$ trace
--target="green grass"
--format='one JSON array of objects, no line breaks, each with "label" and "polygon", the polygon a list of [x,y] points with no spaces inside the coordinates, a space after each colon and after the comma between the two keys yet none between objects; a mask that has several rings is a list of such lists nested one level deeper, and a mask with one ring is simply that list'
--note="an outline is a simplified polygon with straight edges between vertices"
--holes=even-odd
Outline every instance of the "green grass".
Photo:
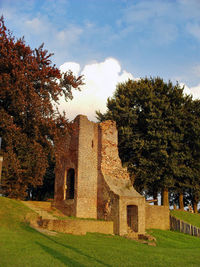
[{"label": "green grass", "polygon": [[175,232],[156,230],[152,230],[153,235],[157,238],[157,247],[153,247],[130,240],[118,236],[114,236],[99,234],[88,234],[84,236],[76,236],[64,234],[59,234],[55,236],[48,236],[38,232],[30,227],[24,221],[25,215],[31,211],[20,202],[0,197],[0,266],[6,267],[9,266],[57,266],[74,266],[78,267],[90,266],[94,267],[103,266],[118,266],[122,267],[127,266],[153,266],[157,267],[162,266],[188,266],[200,266],[200,238],[198,238]]},{"label": "green grass", "polygon": [[175,217],[181,220],[191,224],[200,228],[200,214],[196,214],[185,211],[175,210],[173,210],[169,213]]}]

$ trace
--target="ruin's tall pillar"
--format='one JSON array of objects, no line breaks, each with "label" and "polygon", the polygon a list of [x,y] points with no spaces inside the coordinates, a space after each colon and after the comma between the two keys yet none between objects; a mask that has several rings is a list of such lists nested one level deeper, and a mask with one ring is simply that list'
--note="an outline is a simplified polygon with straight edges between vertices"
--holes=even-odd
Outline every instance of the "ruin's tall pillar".
[{"label": "ruin's tall pillar", "polygon": [[88,120],[86,116],[79,115],[77,119],[79,120],[79,125],[78,148],[78,158],[77,181],[77,195],[76,212],[76,216],[78,217],[93,218],[97,218],[97,174],[98,176],[97,169],[97,159],[98,129],[97,124],[92,122]]}]

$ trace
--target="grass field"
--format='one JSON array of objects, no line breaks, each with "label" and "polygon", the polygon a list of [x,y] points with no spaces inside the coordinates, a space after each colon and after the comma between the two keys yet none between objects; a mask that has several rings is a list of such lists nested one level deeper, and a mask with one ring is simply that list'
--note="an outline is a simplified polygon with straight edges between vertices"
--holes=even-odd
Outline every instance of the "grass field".
[{"label": "grass field", "polygon": [[191,224],[200,228],[200,214],[192,214],[188,212],[184,211],[176,210],[172,210],[171,213],[172,215],[181,220]]},{"label": "grass field", "polygon": [[24,217],[26,213],[30,213],[30,209],[24,206],[21,202],[0,197],[0,266],[4,267],[11,266],[78,266],[133,266],[171,266],[200,266],[200,238],[198,238],[179,233],[167,231],[156,230],[152,230],[153,235],[157,238],[157,247],[153,247],[120,237],[100,234],[88,234],[84,236],[76,236],[64,234],[58,234],[55,236],[49,236],[36,231],[24,222]]}]

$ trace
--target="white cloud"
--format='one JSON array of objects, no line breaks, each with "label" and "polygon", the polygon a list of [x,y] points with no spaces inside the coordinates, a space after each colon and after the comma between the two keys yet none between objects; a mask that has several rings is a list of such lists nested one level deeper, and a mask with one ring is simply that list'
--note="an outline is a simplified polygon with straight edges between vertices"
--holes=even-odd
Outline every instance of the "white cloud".
[{"label": "white cloud", "polygon": [[66,62],[59,67],[59,68],[61,72],[65,72],[69,70],[71,70],[75,76],[79,76],[78,75],[80,71],[80,65],[78,63],[72,62]]},{"label": "white cloud", "polygon": [[47,22],[44,21],[40,18],[36,18],[36,17],[30,20],[29,19],[24,21],[24,26],[27,30],[31,32],[31,34],[38,35],[45,34],[48,30],[48,26],[49,26]]},{"label": "white cloud", "polygon": [[64,53],[62,52],[65,51],[65,53],[69,51],[71,46],[75,45],[78,41],[83,31],[81,28],[72,24],[67,25],[67,27],[63,27],[62,29],[58,29],[49,19],[48,17],[42,15],[38,15],[38,16],[30,20],[31,19],[24,19],[23,24],[24,24],[23,28],[26,36],[27,36],[31,39],[32,38],[40,39],[44,41],[44,43],[47,43],[51,50],[54,51],[55,47],[58,52]]},{"label": "white cloud", "polygon": [[[87,116],[90,120],[94,121],[96,120],[95,113],[96,110],[100,110],[102,112],[106,112],[106,106],[107,98],[112,96],[116,88],[116,84],[127,81],[128,79],[139,80],[139,78],[134,78],[132,74],[127,72],[126,70],[121,71],[121,67],[119,62],[113,58],[107,58],[102,62],[98,62],[85,65],[81,73],[77,71],[80,70],[80,64],[73,62],[67,62],[60,66],[61,71],[66,71],[69,69],[74,70],[74,73],[78,75],[84,75],[85,80],[85,84],[82,88],[81,92],[77,91],[74,91],[73,96],[74,96],[73,100],[66,103],[63,97],[60,101],[59,109],[61,112],[65,111],[68,119],[73,120],[77,115],[82,114]],[[188,87],[185,83],[180,83],[180,86],[184,86],[184,93],[188,95],[192,95],[193,99],[200,99],[200,84],[193,87]]]},{"label": "white cloud", "polygon": [[135,32],[142,32],[140,33],[148,32],[148,34],[142,35],[145,41],[148,40],[152,41],[160,45],[168,44],[174,41],[178,36],[178,28],[174,21],[174,4],[168,1],[152,0],[153,1],[146,0],[140,1],[132,3],[129,7],[125,9],[122,18],[120,20],[121,24],[124,21],[127,25],[129,30]]},{"label": "white cloud", "polygon": [[[66,103],[63,99],[60,102],[59,111],[65,111],[67,116],[70,120],[74,119],[76,115],[81,114],[87,115],[90,120],[95,120],[95,111],[99,109],[102,113],[106,111],[106,102],[108,97],[112,96],[115,90],[118,83],[123,82],[129,79],[134,79],[131,73],[129,73],[125,70],[121,71],[121,67],[119,62],[113,58],[108,58],[101,62],[97,62],[85,65],[82,71],[79,75],[84,75],[84,80],[85,84],[82,88],[81,92],[77,91],[73,92],[74,99],[71,101]],[[60,66],[62,71],[69,69],[73,70],[78,74],[77,70],[81,70],[79,64],[74,62],[67,62]]]},{"label": "white cloud", "polygon": [[57,31],[56,34],[56,42],[61,43],[64,45],[69,44],[75,43],[79,38],[83,31],[80,27],[73,25],[69,25],[68,27],[60,31]]},{"label": "white cloud", "polygon": [[140,1],[134,1],[127,7],[123,9],[123,16],[116,23],[119,25],[127,24],[127,25],[131,32],[142,32],[140,33],[148,32],[149,34],[144,35],[143,38],[148,39],[162,45],[163,44],[168,44],[174,41],[184,33],[185,35],[189,33],[191,35],[199,41],[200,39],[200,18],[199,14],[200,6],[200,0],[180,0],[174,1],[150,0],[144,0]]},{"label": "white cloud", "polygon": [[197,84],[199,85],[190,88],[191,93],[194,99],[200,99],[200,84]]},{"label": "white cloud", "polygon": [[200,83],[196,86],[192,87],[188,87],[186,84],[182,83],[180,83],[180,86],[184,86],[184,93],[188,95],[190,95],[194,98],[192,99],[200,99]]},{"label": "white cloud", "polygon": [[[66,103],[63,98],[60,100],[59,111],[65,111],[68,118],[71,120],[73,119],[79,114],[87,115],[90,120],[95,121],[95,111],[99,109],[102,113],[106,111],[106,106],[107,98],[112,96],[116,88],[116,84],[129,80],[127,79],[139,80],[139,78],[134,78],[132,74],[127,72],[126,70],[122,70],[121,67],[120,62],[113,58],[107,58],[101,62],[93,62],[85,65],[81,71],[80,64],[73,62],[66,62],[60,66],[60,70],[64,72],[70,69],[76,76],[80,75],[84,75],[84,80],[85,84],[82,88],[81,92],[77,91],[74,91],[73,96],[74,96],[73,100]],[[200,98],[200,84],[193,87],[188,87],[185,83],[180,83],[180,86],[184,86],[184,93],[188,95],[192,95],[194,99]],[[195,70],[198,71],[199,67],[197,66]]]},{"label": "white cloud", "polygon": [[168,2],[161,1],[157,0],[151,0],[153,1],[144,0],[146,1],[141,1],[133,3],[133,4],[126,9],[125,14],[126,21],[130,23],[140,22],[141,23],[147,23],[152,22],[153,19],[157,17],[164,17],[168,13],[171,8],[172,5]]}]

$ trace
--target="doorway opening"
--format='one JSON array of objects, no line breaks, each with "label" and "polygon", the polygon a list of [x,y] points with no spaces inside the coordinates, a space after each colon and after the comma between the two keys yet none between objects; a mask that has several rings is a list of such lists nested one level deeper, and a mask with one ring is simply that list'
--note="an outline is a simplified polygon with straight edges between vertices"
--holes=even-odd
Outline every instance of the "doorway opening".
[{"label": "doorway opening", "polygon": [[138,232],[138,206],[134,205],[128,205],[127,208],[127,224],[129,228],[135,232]]},{"label": "doorway opening", "polygon": [[66,180],[66,199],[74,199],[75,179],[75,172],[73,168],[72,168],[68,170]]}]

